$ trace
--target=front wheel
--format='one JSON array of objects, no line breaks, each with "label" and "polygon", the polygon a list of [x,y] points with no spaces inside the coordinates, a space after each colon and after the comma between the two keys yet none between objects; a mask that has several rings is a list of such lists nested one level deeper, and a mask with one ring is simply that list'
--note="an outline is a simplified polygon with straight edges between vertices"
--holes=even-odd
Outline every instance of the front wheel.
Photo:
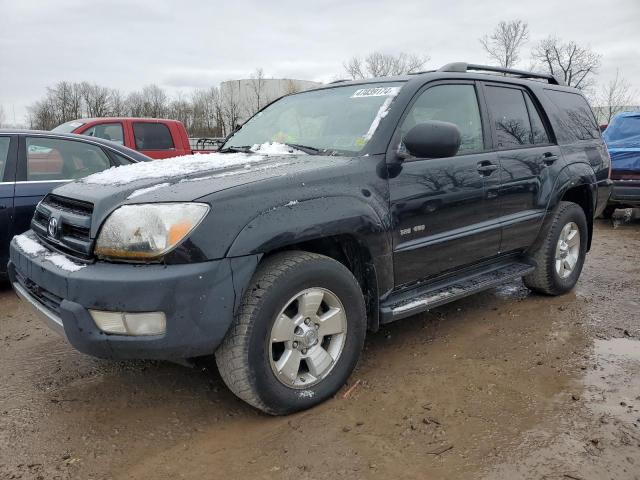
[{"label": "front wheel", "polygon": [[583,209],[573,202],[561,201],[543,241],[533,254],[533,258],[537,264],[536,270],[523,278],[527,287],[535,291],[551,295],[559,295],[572,289],[576,284],[581,272],[586,255],[588,236],[588,229],[585,215]]},{"label": "front wheel", "polygon": [[242,400],[270,414],[281,415],[309,408],[332,396],[345,382],[355,367],[363,346],[366,328],[366,319],[364,299],[358,282],[347,268],[331,258],[307,252],[283,252],[266,259],[258,268],[240,306],[225,340],[216,353],[217,366],[225,383]]}]

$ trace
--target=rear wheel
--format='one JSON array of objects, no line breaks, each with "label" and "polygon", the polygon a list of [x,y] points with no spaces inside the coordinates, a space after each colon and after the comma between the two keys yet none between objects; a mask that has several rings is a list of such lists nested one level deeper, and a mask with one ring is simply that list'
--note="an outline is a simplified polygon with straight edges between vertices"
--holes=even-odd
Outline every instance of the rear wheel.
[{"label": "rear wheel", "polygon": [[584,212],[580,206],[572,202],[562,201],[558,207],[551,224],[541,245],[532,255],[537,264],[536,271],[524,277],[524,282],[527,287],[535,291],[551,295],[559,295],[572,289],[576,284],[581,272],[585,259],[587,247],[588,231],[586,219]]},{"label": "rear wheel", "polygon": [[223,343],[216,353],[216,360],[223,380],[236,395],[250,404],[270,414],[281,415],[309,408],[332,396],[345,382],[357,363],[364,341],[366,326],[364,299],[359,284],[348,269],[338,262],[325,256],[304,252],[285,252],[266,259],[257,270],[238,310],[234,322]]}]

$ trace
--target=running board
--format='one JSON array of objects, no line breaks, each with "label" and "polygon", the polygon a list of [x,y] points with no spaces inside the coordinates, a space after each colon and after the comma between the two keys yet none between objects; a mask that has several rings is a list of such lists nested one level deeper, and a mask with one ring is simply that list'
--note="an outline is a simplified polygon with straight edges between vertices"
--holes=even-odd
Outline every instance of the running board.
[{"label": "running board", "polygon": [[411,316],[496,286],[531,273],[535,269],[535,265],[522,262],[508,262],[478,271],[470,272],[464,276],[439,282],[407,292],[394,295],[380,306],[380,323],[383,324]]}]

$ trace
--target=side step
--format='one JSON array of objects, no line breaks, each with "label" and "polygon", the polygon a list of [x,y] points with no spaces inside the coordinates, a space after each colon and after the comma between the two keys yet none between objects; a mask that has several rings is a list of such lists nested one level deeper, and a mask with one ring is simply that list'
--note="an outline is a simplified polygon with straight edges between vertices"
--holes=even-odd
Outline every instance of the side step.
[{"label": "side step", "polygon": [[521,277],[535,270],[535,265],[528,263],[515,261],[497,265],[477,271],[472,271],[465,275],[445,280],[394,295],[381,305],[380,312],[380,323],[383,324],[411,316],[496,286],[513,279]]}]

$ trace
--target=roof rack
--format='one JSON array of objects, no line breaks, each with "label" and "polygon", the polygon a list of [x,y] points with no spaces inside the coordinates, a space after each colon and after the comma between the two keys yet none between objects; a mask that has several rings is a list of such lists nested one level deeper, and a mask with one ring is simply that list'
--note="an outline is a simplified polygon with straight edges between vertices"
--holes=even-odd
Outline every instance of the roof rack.
[{"label": "roof rack", "polygon": [[477,71],[482,71],[500,73],[516,76],[522,78],[531,78],[547,80],[549,84],[563,85],[563,82],[553,75],[549,74],[531,72],[527,71],[475,64],[468,64],[464,62],[455,62],[444,65],[437,70],[441,72],[466,72],[470,70]]},{"label": "roof rack", "polygon": [[328,82],[328,84],[332,84],[346,82],[351,81],[351,79],[339,79],[337,80],[333,80],[335,81]]}]

